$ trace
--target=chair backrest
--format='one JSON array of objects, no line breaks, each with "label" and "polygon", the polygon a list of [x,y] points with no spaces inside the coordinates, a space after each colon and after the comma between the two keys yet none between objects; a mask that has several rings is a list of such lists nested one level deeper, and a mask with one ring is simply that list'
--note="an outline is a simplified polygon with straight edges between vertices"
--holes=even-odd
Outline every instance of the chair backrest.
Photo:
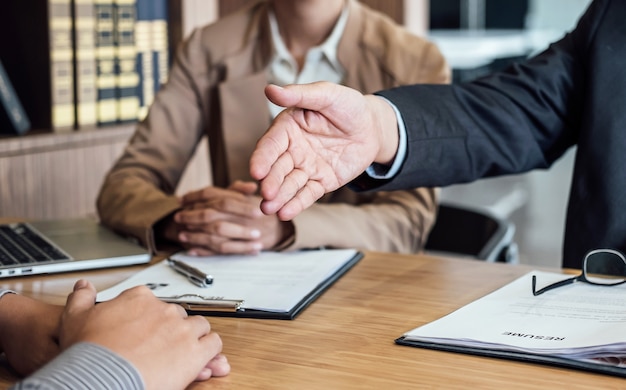
[{"label": "chair backrest", "polygon": [[513,240],[515,226],[511,221],[497,216],[485,210],[474,209],[464,206],[448,204],[440,204],[437,219],[425,245],[425,251],[446,253],[466,256],[491,262],[501,262],[518,263],[518,258],[517,246]]}]

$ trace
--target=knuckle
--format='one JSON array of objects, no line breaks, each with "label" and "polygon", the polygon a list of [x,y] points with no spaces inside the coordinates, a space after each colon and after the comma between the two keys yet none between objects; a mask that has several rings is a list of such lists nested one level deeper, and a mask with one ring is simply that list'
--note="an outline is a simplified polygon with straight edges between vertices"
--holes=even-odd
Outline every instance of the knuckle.
[{"label": "knuckle", "polygon": [[201,211],[201,215],[202,219],[206,221],[210,221],[214,218],[215,212],[213,209],[210,209],[206,208]]},{"label": "knuckle", "polygon": [[228,231],[228,224],[223,221],[221,221],[214,224],[215,228],[215,233],[219,235],[223,236],[227,235]]}]

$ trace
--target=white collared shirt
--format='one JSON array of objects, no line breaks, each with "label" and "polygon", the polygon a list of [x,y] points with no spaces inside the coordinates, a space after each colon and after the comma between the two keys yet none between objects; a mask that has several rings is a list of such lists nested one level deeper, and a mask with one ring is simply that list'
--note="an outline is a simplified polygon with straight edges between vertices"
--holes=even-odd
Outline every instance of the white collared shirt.
[{"label": "white collared shirt", "polygon": [[[268,82],[281,86],[292,84],[301,84],[319,81],[327,81],[335,83],[339,83],[344,79],[345,71],[337,59],[337,48],[346,26],[348,15],[348,7],[345,6],[333,30],[327,39],[320,45],[308,50],[302,70],[299,73],[297,63],[287,48],[280,34],[276,18],[272,10],[268,13],[272,40],[275,50],[275,54],[268,66]],[[284,109],[268,101],[271,117],[274,118]]]}]

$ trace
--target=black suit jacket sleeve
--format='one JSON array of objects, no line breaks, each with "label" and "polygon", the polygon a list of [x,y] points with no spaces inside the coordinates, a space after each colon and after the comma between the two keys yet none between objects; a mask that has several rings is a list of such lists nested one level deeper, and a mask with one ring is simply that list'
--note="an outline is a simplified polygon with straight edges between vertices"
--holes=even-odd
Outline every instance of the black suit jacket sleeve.
[{"label": "black suit jacket sleeve", "polygon": [[378,181],[363,175],[352,183],[352,188],[387,190],[420,186],[440,186],[471,181],[484,177],[525,172],[537,168],[547,168],[578,140],[585,96],[588,90],[590,58],[597,29],[606,10],[608,1],[596,1],[591,5],[575,29],[542,53],[523,63],[514,65],[503,71],[469,83],[452,85],[418,85],[401,87],[377,93],[397,105],[407,129],[408,141],[408,153],[402,168],[393,180]]}]

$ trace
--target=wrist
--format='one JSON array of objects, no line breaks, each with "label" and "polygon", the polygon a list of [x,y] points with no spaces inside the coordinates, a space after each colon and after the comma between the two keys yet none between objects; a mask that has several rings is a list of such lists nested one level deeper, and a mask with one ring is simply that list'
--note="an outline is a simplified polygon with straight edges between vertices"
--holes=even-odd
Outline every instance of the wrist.
[{"label": "wrist", "polygon": [[178,226],[174,219],[174,215],[178,210],[168,215],[157,222],[153,225],[154,236],[157,242],[164,241],[174,242],[178,242]]},{"label": "wrist", "polygon": [[379,149],[374,162],[383,165],[391,165],[395,158],[399,147],[399,137],[397,117],[393,108],[389,102],[384,98],[373,95],[374,111],[375,124],[377,125],[377,132]]},{"label": "wrist", "polygon": [[273,246],[272,250],[277,251],[281,251],[286,249],[292,245],[295,241],[295,227],[292,221],[280,221],[280,230],[279,239],[276,245]]},{"label": "wrist", "polygon": [[7,334],[6,329],[7,325],[11,318],[11,302],[9,302],[13,300],[13,297],[7,297],[10,295],[17,295],[12,291],[8,290],[0,291],[0,353],[4,353],[4,344],[3,335]]}]

